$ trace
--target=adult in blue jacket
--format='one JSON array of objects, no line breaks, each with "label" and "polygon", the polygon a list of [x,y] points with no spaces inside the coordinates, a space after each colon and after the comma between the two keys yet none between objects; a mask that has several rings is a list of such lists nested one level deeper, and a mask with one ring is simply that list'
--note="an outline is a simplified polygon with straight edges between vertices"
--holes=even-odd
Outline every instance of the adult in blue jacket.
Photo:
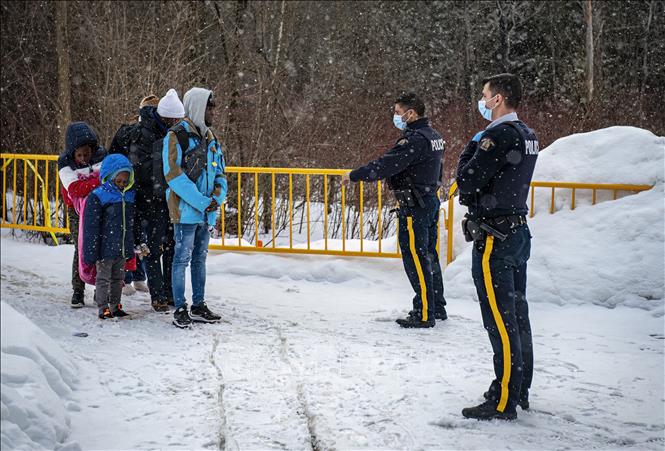
[{"label": "adult in blue jacket", "polygon": [[124,275],[125,260],[133,257],[135,244],[134,213],[135,192],[132,188],[134,183],[134,172],[131,162],[122,154],[110,154],[102,161],[100,173],[101,184],[88,197],[83,215],[83,258],[85,263],[97,265],[95,300],[99,310],[99,318],[104,319],[116,316],[127,316],[120,305]]},{"label": "adult in blue jacket", "polygon": [[[219,207],[226,197],[227,183],[224,171],[225,165],[221,145],[210,128],[214,115],[215,104],[211,91],[203,88],[191,88],[183,97],[186,118],[168,132],[163,142],[163,170],[168,187],[166,197],[171,221],[174,225],[175,251],[172,270],[172,285],[175,307],[173,324],[180,328],[189,328],[193,321],[210,323],[219,321],[221,317],[209,310],[205,302],[206,260],[211,229],[215,226]],[[192,307],[189,313],[185,297],[185,270],[191,261]],[[179,137],[186,131],[186,145],[181,145]]]}]

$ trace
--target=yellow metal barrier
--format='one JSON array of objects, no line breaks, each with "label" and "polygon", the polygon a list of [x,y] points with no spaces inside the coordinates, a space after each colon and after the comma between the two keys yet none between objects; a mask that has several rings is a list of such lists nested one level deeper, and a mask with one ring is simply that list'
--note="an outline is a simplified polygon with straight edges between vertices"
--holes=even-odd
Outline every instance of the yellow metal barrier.
[{"label": "yellow metal barrier", "polygon": [[[221,242],[209,245],[211,249],[279,253],[396,258],[400,256],[399,246],[394,242],[395,251],[385,251],[384,230],[391,230],[390,219],[383,212],[388,207],[383,196],[384,185],[378,181],[367,197],[363,182],[348,190],[341,183],[341,176],[350,171],[339,169],[255,168],[247,167],[228,167],[229,195],[222,206],[218,229],[221,233]],[[65,206],[60,197],[60,186],[55,155],[0,154],[3,175],[2,188],[2,214],[1,227],[51,233],[54,239],[56,233],[65,234],[70,232]],[[571,209],[575,208],[577,191],[592,190],[592,204],[596,204],[598,191],[611,191],[615,200],[620,192],[638,192],[650,189],[649,185],[603,184],[534,181],[531,185],[530,216],[535,214],[535,188],[551,188],[550,214],[555,211],[555,189],[570,189],[572,193]],[[446,260],[449,264],[453,259],[454,196],[458,186],[454,183],[447,194],[447,211],[442,207],[443,217],[440,222],[447,232]],[[315,247],[312,238],[313,228],[312,211],[316,208],[321,209],[322,222],[321,245]],[[294,210],[301,208],[300,230],[305,220],[306,231],[301,244],[294,243]],[[243,242],[243,225],[253,227],[253,243]],[[288,222],[288,243],[284,237],[282,244],[278,245],[280,227],[286,228]],[[297,181],[305,182],[302,196],[293,196]],[[374,229],[372,234],[376,239],[367,239],[365,227],[367,220]],[[259,230],[263,222],[264,236],[270,239],[270,245],[264,246]],[[261,190],[261,177],[269,179],[270,188]],[[244,180],[253,181],[252,189],[243,190]],[[227,223],[228,216],[235,210],[237,217],[231,224]],[[356,189],[357,195],[352,199],[347,199],[350,189]],[[338,243],[331,243],[340,230]],[[277,215],[278,211],[284,218],[281,225]],[[314,192],[318,192],[318,203],[313,200]],[[358,236],[357,240],[348,239],[349,234]],[[300,207],[293,206],[296,201],[300,201]],[[288,181],[279,183],[280,176]],[[8,195],[11,191],[11,199],[8,207]],[[397,222],[394,239],[399,228]],[[11,190],[7,184],[11,178]],[[243,213],[248,220],[244,224]],[[331,213],[337,218],[331,221]]]},{"label": "yellow metal barrier", "polygon": [[[221,223],[219,227],[221,231],[221,244],[210,244],[210,249],[238,251],[270,252],[274,253],[377,257],[393,258],[401,256],[396,245],[396,251],[385,251],[384,234],[385,217],[383,211],[386,207],[382,194],[383,186],[382,182],[377,182],[375,196],[372,200],[376,210],[376,240],[368,240],[365,236],[365,222],[367,218],[365,188],[361,181],[357,186],[357,207],[349,207],[347,189],[341,183],[341,176],[347,174],[348,170],[332,169],[276,168],[226,167],[228,178],[235,176],[236,181],[230,183],[229,190],[236,189],[236,196],[227,196],[227,200],[222,206]],[[269,176],[270,195],[263,196],[264,206],[268,205],[265,199],[269,196],[271,241],[270,246],[264,246],[257,232],[260,226],[260,212],[260,175]],[[294,244],[294,190],[297,181],[304,182],[304,216],[306,231],[302,244]],[[322,247],[314,247],[312,237],[312,212],[313,208],[312,189],[315,179],[321,189],[321,199],[317,204],[322,209]],[[280,199],[283,203],[288,198],[288,244],[279,245],[276,232],[279,228],[276,213]],[[333,206],[330,201],[330,197],[339,194],[340,217],[339,226],[341,230],[339,246],[332,246],[330,211]],[[236,218],[236,243],[231,244],[227,238],[227,219],[231,198],[235,202]],[[253,215],[254,238],[253,243],[242,242],[242,213]],[[349,248],[348,225],[349,215],[355,211],[358,216],[358,242],[355,249]],[[248,179],[253,180],[253,198],[248,198],[252,204],[251,212],[243,211],[243,181]],[[288,179],[288,185],[283,186],[289,192],[280,198],[276,196],[278,175]],[[375,241],[377,250],[367,250],[367,241]],[[334,178],[337,188],[333,194],[330,188]]]},{"label": "yellow metal barrier", "polygon": [[[66,218],[66,213],[59,197],[60,190],[56,155],[8,154],[2,153],[0,157],[2,161],[1,167],[3,173],[2,196],[2,217],[1,228],[11,228],[50,233],[57,244],[56,233],[69,233],[68,222]],[[12,179],[11,222],[7,210],[8,179],[7,175],[10,164],[12,168]],[[52,180],[55,180],[53,205],[50,191]],[[32,211],[32,221],[28,220],[29,205]],[[17,210],[17,202],[20,195],[22,207]],[[18,174],[22,174],[22,183],[17,183]],[[61,223],[59,213],[62,207],[63,214],[63,220]],[[32,199],[29,183],[30,176],[32,180]]]},{"label": "yellow metal barrier", "polygon": [[588,183],[566,182],[554,182],[534,181],[531,183],[530,206],[530,217],[535,216],[535,188],[539,187],[551,189],[550,213],[555,213],[555,189],[571,189],[571,209],[574,210],[576,206],[576,192],[580,190],[588,190],[592,191],[592,205],[596,204],[598,191],[611,191],[613,194],[613,199],[616,200],[620,191],[631,192],[639,192],[651,189],[652,185],[628,184],[608,184]]}]

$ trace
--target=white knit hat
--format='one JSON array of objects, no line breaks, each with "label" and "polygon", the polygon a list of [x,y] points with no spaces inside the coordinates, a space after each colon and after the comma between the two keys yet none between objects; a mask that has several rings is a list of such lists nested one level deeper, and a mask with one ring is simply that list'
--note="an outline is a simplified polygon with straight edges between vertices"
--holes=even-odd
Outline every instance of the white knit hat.
[{"label": "white knit hat", "polygon": [[169,89],[165,96],[160,99],[157,109],[157,113],[162,117],[169,118],[185,118],[185,112],[183,104],[180,100],[177,93],[175,89],[171,88],[173,89]]}]

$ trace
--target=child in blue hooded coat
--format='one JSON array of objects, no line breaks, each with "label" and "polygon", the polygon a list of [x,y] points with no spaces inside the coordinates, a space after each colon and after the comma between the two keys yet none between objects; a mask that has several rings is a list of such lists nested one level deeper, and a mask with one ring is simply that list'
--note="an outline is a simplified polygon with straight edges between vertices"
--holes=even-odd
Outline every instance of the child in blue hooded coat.
[{"label": "child in blue hooded coat", "polygon": [[104,158],[100,172],[101,185],[89,195],[83,217],[83,259],[88,264],[95,264],[97,269],[95,300],[99,310],[99,319],[127,316],[120,304],[123,284],[125,260],[134,256],[134,212],[135,192],[132,188],[134,181],[134,172],[130,161],[122,154],[111,154]]}]

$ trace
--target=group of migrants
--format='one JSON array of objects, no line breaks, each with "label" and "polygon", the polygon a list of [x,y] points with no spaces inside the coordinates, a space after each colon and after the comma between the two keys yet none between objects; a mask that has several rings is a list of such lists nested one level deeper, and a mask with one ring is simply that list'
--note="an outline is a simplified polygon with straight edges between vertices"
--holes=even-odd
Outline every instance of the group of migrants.
[{"label": "group of migrants", "polygon": [[[214,227],[217,211],[227,192],[222,148],[210,128],[214,105],[211,91],[195,87],[184,95],[184,108],[173,89],[154,105],[156,98],[144,98],[137,126],[120,128],[106,157],[90,127],[83,123],[72,123],[67,131],[66,149],[60,160],[60,175],[70,208],[70,226],[80,251],[74,255],[72,306],[83,305],[83,276],[86,264],[96,270],[96,301],[101,319],[124,315],[120,302],[125,274],[139,267],[129,258],[136,255],[144,260],[153,309],[167,312],[171,303],[176,307],[173,324],[180,328],[189,327],[192,321],[215,322],[221,319],[204,304],[205,263],[210,227]],[[460,203],[469,209],[461,225],[467,241],[473,242],[472,274],[480,304],[483,323],[492,345],[495,376],[480,405],[463,409],[463,416],[480,420],[517,418],[516,407],[528,410],[533,368],[532,337],[526,297],[526,279],[531,237],[526,218],[528,192],[540,146],[534,132],[516,114],[522,98],[521,82],[514,74],[499,74],[483,80],[482,97],[477,104],[478,111],[490,124],[471,139],[459,157],[456,174]],[[438,193],[443,183],[443,159],[446,142],[425,117],[425,102],[414,93],[406,93],[395,99],[393,123],[402,133],[394,146],[379,158],[343,176],[341,183],[387,181],[399,204],[399,243],[404,267],[415,294],[408,315],[395,321],[403,328],[430,328],[448,319],[437,242],[440,203]],[[192,306],[188,313],[184,295],[185,269],[191,260]]]},{"label": "group of migrants", "polygon": [[[121,304],[121,295],[148,288],[154,311],[168,313],[171,306],[175,307],[173,325],[186,329],[194,322],[214,323],[222,319],[205,304],[206,260],[209,240],[215,225],[218,211],[227,194],[224,158],[221,145],[210,127],[214,118],[216,104],[211,90],[195,87],[186,92],[181,102],[175,89],[171,89],[160,99],[152,94],[141,101],[136,124],[122,125],[115,135],[108,151],[101,145],[94,130],[84,122],[74,122],[68,125],[64,150],[58,161],[58,166],[63,198],[68,207],[69,226],[75,247],[72,271],[72,308],[84,307],[85,283],[95,286],[94,298],[100,319],[120,318],[128,316]],[[191,263],[192,305],[189,310],[185,298],[185,271]]]}]

